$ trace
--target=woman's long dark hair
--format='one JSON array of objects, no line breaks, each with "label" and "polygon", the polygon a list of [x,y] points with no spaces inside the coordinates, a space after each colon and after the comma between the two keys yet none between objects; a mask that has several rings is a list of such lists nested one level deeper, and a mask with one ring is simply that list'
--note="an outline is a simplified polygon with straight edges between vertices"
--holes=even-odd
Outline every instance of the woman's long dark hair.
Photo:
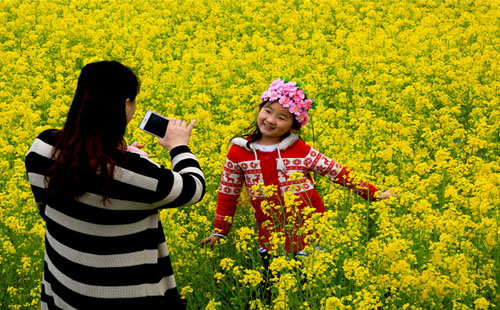
[{"label": "woman's long dark hair", "polygon": [[[230,141],[235,138],[237,137],[250,138],[250,140],[246,144],[248,148],[252,142],[253,143],[260,139],[262,137],[262,133],[259,128],[257,123],[257,120],[249,127],[245,129],[245,131],[236,136],[232,137]],[[295,129],[297,133],[300,129],[300,124],[296,119],[295,117],[292,117],[293,121],[292,125],[292,129]],[[263,101],[259,106],[258,112],[262,111],[261,110],[269,101]],[[286,132],[281,138],[283,139],[290,135],[290,132]]]},{"label": "woman's long dark hair", "polygon": [[100,186],[97,194],[103,195],[103,201],[109,197],[109,185],[112,179],[117,158],[124,155],[124,148],[125,144],[123,140],[127,123],[126,110],[126,100],[134,101],[140,88],[140,81],[131,69],[115,61],[103,61],[88,64],[83,68],[80,74],[75,94],[63,129],[59,132],[52,157],[55,162],[47,172],[48,182],[48,194],[66,197],[77,197],[86,192],[91,185],[95,185],[96,174],[100,174]]}]

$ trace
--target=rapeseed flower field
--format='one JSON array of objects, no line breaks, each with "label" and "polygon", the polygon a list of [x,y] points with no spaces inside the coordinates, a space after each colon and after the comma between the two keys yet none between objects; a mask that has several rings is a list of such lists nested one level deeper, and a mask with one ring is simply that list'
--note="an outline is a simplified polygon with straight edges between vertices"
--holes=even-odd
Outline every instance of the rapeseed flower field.
[{"label": "rapeseed flower field", "polygon": [[[143,114],[150,109],[170,117],[198,120],[190,143],[207,177],[207,194],[202,202],[192,207],[160,212],[179,289],[188,302],[188,309],[497,309],[500,305],[500,1],[328,1],[324,0],[266,1],[80,1],[2,0],[0,4],[0,309],[38,309],[44,247],[44,225],[37,212],[24,169],[24,157],[33,139],[44,129],[62,126],[76,86],[77,77],[84,64],[100,60],[117,60],[133,68],[143,80],[136,116],[127,129],[126,141],[144,143],[152,159],[169,166],[168,154],[158,146],[155,139],[137,128]],[[308,93],[318,104],[308,125],[300,133],[303,139],[326,155],[353,169],[361,178],[384,190],[390,188],[399,196],[371,203],[317,175],[314,181],[328,211],[321,218],[313,217],[309,224],[316,228],[313,243],[319,247],[304,258],[276,257],[270,267],[272,275],[268,301],[261,296],[262,264],[258,251],[257,230],[248,195],[242,195],[230,235],[212,249],[198,247],[198,242],[212,231],[218,185],[230,138],[242,132],[256,116],[260,95],[272,80],[284,75],[302,82]],[[276,236],[277,247],[282,236]]]}]

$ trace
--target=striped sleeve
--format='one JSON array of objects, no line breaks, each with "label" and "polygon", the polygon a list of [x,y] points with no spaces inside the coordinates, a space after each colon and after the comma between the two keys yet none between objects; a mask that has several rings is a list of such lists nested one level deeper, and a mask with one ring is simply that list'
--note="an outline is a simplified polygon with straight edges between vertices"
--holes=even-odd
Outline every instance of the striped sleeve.
[{"label": "striped sleeve", "polygon": [[172,159],[172,173],[165,177],[159,179],[157,190],[160,199],[152,204],[159,208],[167,208],[192,205],[200,201],[204,195],[205,191],[205,179],[196,157],[190,150],[188,146],[179,146],[171,150],[170,154]]},{"label": "striped sleeve", "polygon": [[25,161],[27,176],[39,210],[41,206],[43,206],[46,199],[46,193],[45,189],[47,184],[47,180],[45,176],[46,172],[52,164],[52,160],[53,146],[47,142],[51,140],[54,131],[52,130],[45,131],[36,138],[28,151],[25,158]]}]

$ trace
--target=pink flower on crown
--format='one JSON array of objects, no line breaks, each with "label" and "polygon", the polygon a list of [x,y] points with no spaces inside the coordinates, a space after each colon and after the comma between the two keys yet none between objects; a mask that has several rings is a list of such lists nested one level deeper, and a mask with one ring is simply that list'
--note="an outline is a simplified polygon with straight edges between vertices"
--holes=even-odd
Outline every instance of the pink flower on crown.
[{"label": "pink flower on crown", "polygon": [[293,97],[298,88],[296,85],[296,82],[289,82],[285,84],[283,90],[286,96],[287,94],[289,97]]},{"label": "pink flower on crown", "polygon": [[297,121],[302,125],[300,126],[305,126],[308,122],[310,118],[309,117],[307,114],[307,112],[305,112],[301,114],[296,117]]},{"label": "pink flower on crown", "polygon": [[279,96],[278,92],[273,92],[270,94],[269,101],[274,101],[278,100],[280,96]]},{"label": "pink flower on crown", "polygon": [[269,91],[276,91],[281,92],[285,84],[281,79],[277,79],[271,83],[269,89]]},{"label": "pink flower on crown", "polygon": [[279,101],[279,102],[282,106],[286,108],[290,108],[293,103],[292,99],[286,96],[283,96]]},{"label": "pink flower on crown", "polygon": [[314,101],[310,99],[307,99],[303,102],[305,103],[305,107],[306,109],[310,109],[313,105]]},{"label": "pink flower on crown", "polygon": [[267,91],[264,91],[260,98],[263,101],[265,101],[269,99],[272,93],[270,91],[266,90]]},{"label": "pink flower on crown", "polygon": [[301,105],[294,102],[289,109],[289,112],[297,116],[298,116],[302,113],[302,109]]},{"label": "pink flower on crown", "polygon": [[299,101],[304,99],[305,97],[305,95],[302,89],[299,89],[294,93],[293,98],[294,100]]}]

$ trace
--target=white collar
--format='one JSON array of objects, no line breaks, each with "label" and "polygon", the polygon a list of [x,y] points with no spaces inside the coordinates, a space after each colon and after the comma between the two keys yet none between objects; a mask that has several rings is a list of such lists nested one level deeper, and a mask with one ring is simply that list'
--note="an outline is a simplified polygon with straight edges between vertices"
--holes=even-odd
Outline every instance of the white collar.
[{"label": "white collar", "polygon": [[263,152],[271,152],[276,150],[279,144],[267,145],[263,145],[256,143],[254,143],[256,149]]},{"label": "white collar", "polygon": [[[285,150],[286,149],[298,140],[299,140],[299,136],[294,133],[292,133],[284,139],[277,145],[277,149],[281,150]],[[243,147],[248,150],[257,150],[256,146],[252,142],[249,147],[248,144],[248,140],[245,139],[241,137],[236,137],[238,138],[233,138],[230,142],[231,145],[237,145],[241,147]]]},{"label": "white collar", "polygon": [[[287,172],[286,167],[281,157],[280,150],[284,150],[286,149],[299,139],[299,135],[292,133],[278,144],[276,148],[278,152],[278,156],[277,165],[276,169],[281,171],[286,174]],[[243,138],[239,137],[231,140],[230,143],[232,145],[237,145],[244,148],[249,151],[253,151],[255,157],[255,161],[259,160],[256,151],[257,147],[256,147],[255,143],[251,143],[248,147],[248,141]]]}]

